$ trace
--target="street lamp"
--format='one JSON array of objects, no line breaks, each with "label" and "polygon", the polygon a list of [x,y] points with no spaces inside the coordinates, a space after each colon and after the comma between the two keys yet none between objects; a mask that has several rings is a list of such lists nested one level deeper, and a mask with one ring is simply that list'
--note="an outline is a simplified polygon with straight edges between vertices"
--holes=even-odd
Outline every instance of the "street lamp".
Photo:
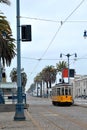
[{"label": "street lamp", "polygon": [[87,36],[87,31],[85,29],[84,33],[83,37],[84,36],[85,39]]},{"label": "street lamp", "polygon": [[17,85],[18,89],[17,92],[17,99],[16,110],[14,118],[14,120],[18,121],[25,120],[24,111],[24,107],[22,93],[21,77],[21,65],[20,50],[20,0],[16,0],[17,8]]},{"label": "street lamp", "polygon": [[69,72],[69,60],[70,56],[75,55],[73,56],[77,57],[77,54],[76,53],[72,54],[69,54],[69,53],[66,55],[61,53],[60,56],[61,59],[62,57],[62,55],[67,56],[68,60],[68,83],[70,83],[70,79]]}]

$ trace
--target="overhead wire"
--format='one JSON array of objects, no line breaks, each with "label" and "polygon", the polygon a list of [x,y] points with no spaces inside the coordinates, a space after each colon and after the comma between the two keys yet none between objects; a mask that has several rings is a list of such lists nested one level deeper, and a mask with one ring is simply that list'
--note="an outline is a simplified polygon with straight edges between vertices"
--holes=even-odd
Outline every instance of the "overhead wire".
[{"label": "overhead wire", "polygon": [[34,18],[30,17],[20,16],[20,18],[24,18],[34,20],[36,20],[48,22],[53,22],[57,23],[61,21],[47,19],[38,18]]},{"label": "overhead wire", "polygon": [[[41,58],[43,59],[35,58],[23,57],[20,58],[24,59],[37,61],[41,61],[39,60],[43,61],[47,60],[48,61],[56,61],[57,60],[58,61],[63,60],[67,60],[67,58],[61,58],[63,59],[57,58],[59,59],[55,58],[46,58],[48,59]],[[74,61],[83,60],[87,59],[87,57],[79,57],[77,58],[70,58],[70,60],[76,60]]]},{"label": "overhead wire", "polygon": [[66,18],[63,23],[67,21],[78,8],[82,5],[85,0],[82,0],[77,6]]},{"label": "overhead wire", "polygon": [[85,0],[82,0],[72,12],[65,18],[64,22],[62,21],[61,20],[61,24],[56,32],[53,37],[48,46],[42,55],[41,58],[44,56],[51,45],[56,37],[62,26],[73,14],[82,4]]},{"label": "overhead wire", "polygon": [[[78,8],[82,5],[85,0],[82,0],[70,14],[66,17],[64,21],[61,21],[61,23],[59,27],[53,36],[49,44],[44,52],[39,59],[37,63],[33,69],[31,73],[32,75],[33,71],[35,71],[35,70],[44,56],[47,52],[49,48],[55,39],[62,26],[65,24],[63,23],[66,23],[69,18],[75,13]],[[48,21],[55,22],[51,20],[46,20],[44,21]],[[45,20],[43,19],[38,19],[41,20]],[[37,19],[36,18],[36,20],[37,20]]]},{"label": "overhead wire", "polygon": [[[47,22],[59,23],[62,24],[60,23],[65,21],[64,19],[64,21],[62,20],[63,21],[59,20],[61,21],[57,20],[45,19],[40,18],[30,17],[20,16],[20,18],[29,19],[34,20]],[[87,20],[73,20],[71,21],[66,21],[67,24],[68,23],[83,23],[87,22]]]}]

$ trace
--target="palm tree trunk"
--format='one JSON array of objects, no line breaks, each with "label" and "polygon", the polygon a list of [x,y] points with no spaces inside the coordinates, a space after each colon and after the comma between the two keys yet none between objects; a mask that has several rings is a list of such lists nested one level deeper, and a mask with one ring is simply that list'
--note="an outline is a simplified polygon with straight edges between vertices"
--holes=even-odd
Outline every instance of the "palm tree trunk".
[{"label": "palm tree trunk", "polygon": [[49,86],[51,89],[51,81],[49,81]]},{"label": "palm tree trunk", "polygon": [[45,82],[43,80],[43,84],[42,87],[43,85],[43,90],[42,94],[44,97],[45,91],[45,85],[44,87]]},{"label": "palm tree trunk", "polygon": [[42,83],[41,81],[40,88],[40,97],[42,97]]},{"label": "palm tree trunk", "polygon": [[[0,98],[1,96],[0,103],[3,104],[4,104],[3,100],[4,101],[3,95],[2,88],[0,88]],[[2,71],[1,60],[1,56],[0,59],[0,85],[2,81]]]},{"label": "palm tree trunk", "polygon": [[38,96],[38,83],[36,83],[37,87],[37,98]]},{"label": "palm tree trunk", "polygon": [[48,96],[48,82],[46,82],[47,86],[47,98]]},{"label": "palm tree trunk", "polygon": [[0,58],[0,83],[2,80],[2,71],[1,60],[1,56]]}]

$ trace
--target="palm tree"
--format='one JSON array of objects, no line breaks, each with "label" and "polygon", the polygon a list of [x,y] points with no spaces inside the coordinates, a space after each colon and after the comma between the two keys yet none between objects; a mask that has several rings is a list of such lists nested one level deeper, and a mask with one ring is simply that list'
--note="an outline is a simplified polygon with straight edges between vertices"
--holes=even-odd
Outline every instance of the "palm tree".
[{"label": "palm tree", "polygon": [[[0,16],[0,83],[2,79],[1,61],[1,59],[4,67],[5,65],[5,63],[10,66],[12,58],[14,58],[15,54],[16,54],[15,51],[15,45],[13,44],[14,40],[15,39],[11,38],[12,33],[11,30],[10,26],[8,22],[5,18],[7,17],[4,16]],[[0,3],[4,3],[8,5],[10,5],[10,1],[8,0],[0,0]],[[0,89],[0,93],[1,95],[1,91]]]},{"label": "palm tree", "polygon": [[4,3],[8,5],[10,5],[10,1],[8,0],[0,0],[0,3]]},{"label": "palm tree", "polygon": [[16,52],[16,46],[14,44],[14,39],[12,37],[12,32],[9,24],[8,21],[7,21],[5,16],[0,16],[0,60],[2,60],[2,63],[4,67],[6,63],[7,66],[10,66],[11,62],[11,60],[15,57],[16,53],[15,50]]},{"label": "palm tree", "polygon": [[[25,88],[27,81],[27,76],[25,72],[22,72],[21,75],[21,81],[22,87],[22,91],[25,92]],[[10,74],[11,80],[13,82],[17,82],[17,69],[15,68],[13,68]]]},{"label": "palm tree", "polygon": [[46,83],[47,81],[47,88],[48,86],[48,82],[49,84],[51,89],[51,84],[55,82],[56,80],[56,75],[57,73],[55,67],[51,65],[52,66],[46,66],[42,71],[43,79]]},{"label": "palm tree", "polygon": [[36,84],[37,88],[37,97],[38,95],[38,85],[40,85],[40,95],[42,98],[42,73],[41,72],[38,74],[37,75],[34,79],[34,83]]},{"label": "palm tree", "polygon": [[38,88],[39,80],[38,82],[39,78],[38,80],[38,74],[34,79],[34,83],[37,89],[37,98],[38,96]]},{"label": "palm tree", "polygon": [[62,78],[62,72],[64,68],[68,68],[68,66],[67,62],[63,61],[58,61],[60,62],[56,64],[57,72],[59,72],[60,75],[61,73],[61,76],[60,83],[61,81],[64,82],[63,76]]},{"label": "palm tree", "polygon": [[45,80],[47,87],[47,97],[48,95],[48,87],[52,88],[51,87],[53,82],[54,84],[56,80],[56,75],[57,73],[55,68],[53,67],[55,66],[50,65],[52,66],[46,66],[42,71],[42,78],[44,82]]},{"label": "palm tree", "polygon": [[[14,39],[12,37],[12,32],[8,21],[7,21],[5,16],[0,15],[0,83],[2,80],[2,72],[1,67],[3,66],[4,68],[6,63],[7,66],[10,66],[11,64],[12,59],[15,57],[16,53],[16,46],[14,44]],[[2,61],[2,65],[1,64]]]},{"label": "palm tree", "polygon": [[58,72],[62,72],[63,69],[68,67],[68,66],[67,62],[63,61],[58,61],[60,62],[56,64],[56,67]]},{"label": "palm tree", "polygon": [[35,83],[33,83],[29,86],[31,87],[26,91],[29,93],[31,93],[32,91],[32,94],[35,89],[36,88]]},{"label": "palm tree", "polygon": [[21,77],[22,87],[22,91],[25,92],[25,88],[27,81],[27,75],[24,71],[22,74],[21,72]]},{"label": "palm tree", "polygon": [[[14,44],[14,39],[12,37],[12,33],[9,22],[7,21],[5,16],[0,15],[0,64],[2,59],[2,63],[4,67],[6,62],[7,67],[8,66],[10,66],[11,62],[11,61],[15,56],[16,55],[15,51],[16,49],[14,48],[16,48]],[[8,5],[10,5],[10,1],[8,0],[0,0],[0,3],[4,3]]]}]

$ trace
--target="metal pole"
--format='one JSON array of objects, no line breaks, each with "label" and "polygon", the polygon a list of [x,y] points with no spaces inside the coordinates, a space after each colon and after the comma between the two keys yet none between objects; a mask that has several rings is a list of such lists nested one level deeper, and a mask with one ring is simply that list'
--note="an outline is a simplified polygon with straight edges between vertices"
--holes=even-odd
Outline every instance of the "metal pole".
[{"label": "metal pole", "polygon": [[68,83],[70,83],[70,79],[69,72],[69,57],[70,55],[69,54],[67,55],[68,59]]},{"label": "metal pole", "polygon": [[67,56],[68,60],[68,83],[70,83],[70,76],[69,63],[69,57],[73,55],[75,55],[76,58],[77,56],[77,54],[76,53],[71,55],[69,54],[66,55],[61,53],[60,56],[61,57],[63,56],[61,55]]},{"label": "metal pole", "polygon": [[14,118],[14,120],[18,121],[23,120],[25,120],[24,111],[24,107],[22,93],[21,78],[21,58],[20,53],[21,55],[20,44],[20,0],[16,0],[17,6],[17,88],[18,86],[17,95],[17,99],[16,110]]}]

